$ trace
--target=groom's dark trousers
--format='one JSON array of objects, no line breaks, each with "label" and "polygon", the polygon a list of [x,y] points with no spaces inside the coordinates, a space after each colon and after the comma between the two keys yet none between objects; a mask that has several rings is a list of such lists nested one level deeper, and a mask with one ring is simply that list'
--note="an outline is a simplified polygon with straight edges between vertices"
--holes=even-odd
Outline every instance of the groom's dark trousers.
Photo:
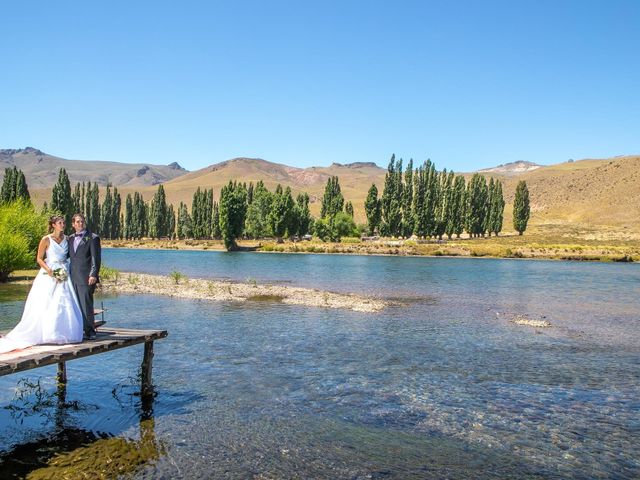
[{"label": "groom's dark trousers", "polygon": [[85,231],[76,248],[76,234],[69,236],[69,254],[71,263],[70,270],[72,283],[79,301],[83,319],[83,329],[86,336],[95,333],[94,320],[94,305],[93,296],[95,289],[95,285],[88,285],[88,281],[89,277],[95,277],[99,283],[99,273],[101,261],[101,252],[100,237],[88,231]]}]

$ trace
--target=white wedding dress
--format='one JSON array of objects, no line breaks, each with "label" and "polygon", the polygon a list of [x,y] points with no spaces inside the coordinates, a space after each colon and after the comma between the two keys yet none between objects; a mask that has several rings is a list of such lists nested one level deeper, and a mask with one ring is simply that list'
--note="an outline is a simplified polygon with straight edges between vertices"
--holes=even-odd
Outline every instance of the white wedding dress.
[{"label": "white wedding dress", "polygon": [[[41,268],[33,282],[31,289],[28,295],[21,320],[12,331],[0,339],[0,353],[3,353],[40,344],[63,344],[81,342],[83,338],[83,323],[81,310],[69,276],[66,281],[60,282],[48,275],[45,270]],[[63,267],[69,272],[68,243],[66,236],[60,244],[49,236],[49,246],[46,251],[45,262],[52,269]]]}]

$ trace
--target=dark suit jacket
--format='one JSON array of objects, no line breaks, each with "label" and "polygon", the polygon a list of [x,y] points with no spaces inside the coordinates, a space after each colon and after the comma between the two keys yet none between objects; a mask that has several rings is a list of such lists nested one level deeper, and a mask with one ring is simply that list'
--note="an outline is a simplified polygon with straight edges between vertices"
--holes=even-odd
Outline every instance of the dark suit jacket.
[{"label": "dark suit jacket", "polygon": [[74,248],[76,234],[73,234],[68,237],[69,251],[69,255],[71,262],[71,279],[73,283],[80,285],[87,285],[88,278],[92,276],[97,278],[99,283],[99,274],[101,262],[101,248],[99,236],[86,230],[76,251]]}]

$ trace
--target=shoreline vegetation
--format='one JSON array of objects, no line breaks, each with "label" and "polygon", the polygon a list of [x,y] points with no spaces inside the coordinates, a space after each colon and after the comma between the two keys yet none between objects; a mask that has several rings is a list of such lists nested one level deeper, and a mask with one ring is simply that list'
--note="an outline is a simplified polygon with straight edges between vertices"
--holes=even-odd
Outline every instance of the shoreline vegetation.
[{"label": "shoreline vegetation", "polygon": [[[631,262],[640,260],[640,242],[632,240],[588,240],[584,238],[539,234],[520,236],[516,234],[472,239],[465,238],[437,241],[425,241],[410,239],[381,239],[370,241],[364,241],[357,237],[343,238],[341,242],[304,241],[279,243],[274,239],[238,241],[240,251],[283,253],[321,253],[332,254],[377,255],[471,257],[566,260],[571,261]],[[102,240],[103,247],[140,249],[226,251],[223,242],[219,240],[192,240],[143,239],[139,240]]]}]

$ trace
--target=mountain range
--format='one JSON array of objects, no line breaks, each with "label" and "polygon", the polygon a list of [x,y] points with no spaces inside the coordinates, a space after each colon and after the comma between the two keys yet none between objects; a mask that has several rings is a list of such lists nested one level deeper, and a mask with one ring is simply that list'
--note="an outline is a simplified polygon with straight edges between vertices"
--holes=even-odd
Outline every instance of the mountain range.
[{"label": "mountain range", "polygon": [[65,169],[72,183],[89,181],[103,185],[111,184],[119,186],[141,187],[163,183],[185,173],[185,169],[175,162],[168,165],[155,165],[143,163],[135,164],[107,161],[95,161],[69,160],[47,154],[33,147],[27,147],[23,149],[0,149],[0,162],[1,176],[5,175],[3,169],[15,166],[24,172],[29,187],[35,189],[52,187],[56,182],[60,167]]},{"label": "mountain range", "polygon": [[[221,187],[231,180],[246,182],[262,180],[272,191],[278,183],[292,188],[294,194],[305,191],[310,194],[312,213],[318,215],[325,184],[329,177],[338,175],[344,198],[353,203],[357,222],[365,222],[363,204],[370,186],[375,183],[381,195],[386,171],[372,162],[359,162],[347,164],[334,163],[327,167],[297,168],[257,158],[240,157],[213,164],[199,170],[188,172],[177,164],[160,165],[68,160],[46,154],[33,147],[19,150],[0,150],[0,177],[6,167],[16,166],[24,172],[33,198],[36,204],[48,201],[60,167],[66,168],[72,183],[90,180],[104,186],[111,182],[123,195],[139,190],[148,201],[157,189],[157,184],[163,183],[168,201],[177,205],[181,200],[189,205],[196,187],[214,188],[214,198],[218,196]],[[530,193],[532,213],[530,223],[531,229],[591,238],[640,239],[640,156],[621,156],[607,159],[587,159],[546,166],[524,161],[518,161],[478,171],[486,176],[500,179],[503,183],[506,203],[504,229],[510,231],[512,204],[516,184],[521,180],[526,180]],[[473,172],[463,173],[468,179]]]}]

